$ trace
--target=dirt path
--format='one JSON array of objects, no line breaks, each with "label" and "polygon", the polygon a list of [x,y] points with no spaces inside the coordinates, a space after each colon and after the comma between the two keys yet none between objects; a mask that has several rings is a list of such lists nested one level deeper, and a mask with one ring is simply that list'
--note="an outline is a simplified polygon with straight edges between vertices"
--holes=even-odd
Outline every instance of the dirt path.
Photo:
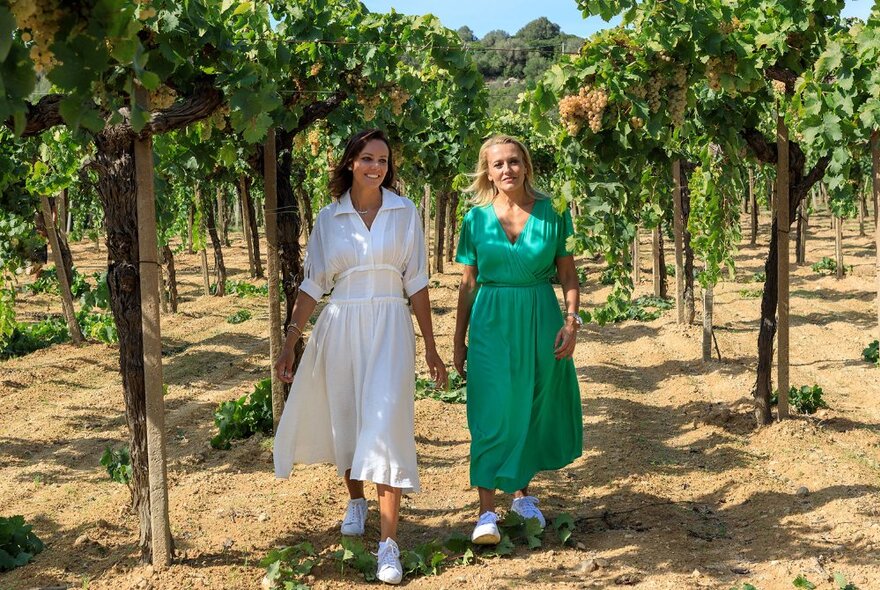
[{"label": "dirt path", "polygon": [[[485,558],[406,582],[411,588],[610,588],[627,581],[643,589],[731,588],[749,582],[761,590],[789,589],[800,573],[822,589],[836,588],[827,578],[838,571],[863,590],[880,589],[880,372],[860,360],[861,349],[874,337],[874,273],[871,243],[848,226],[845,254],[854,271],[842,281],[816,275],[807,267],[792,272],[792,385],[820,383],[831,408],[755,431],[748,396],[753,384],[759,300],[740,293],[761,286],[747,281],[763,266],[764,246],[743,248],[737,259],[738,280],[721,283],[716,291],[717,334],[723,361],[700,362],[700,327],[677,327],[670,312],[654,322],[585,327],[575,355],[582,388],[585,429],[584,457],[562,471],[540,475],[532,485],[548,518],[567,511],[577,520],[573,546],[562,547],[549,531],[540,550],[518,546],[511,558]],[[115,347],[99,345],[59,346],[0,363],[0,513],[24,515],[48,547],[32,564],[0,576],[0,590],[62,585],[95,589],[257,588],[263,571],[257,563],[271,548],[307,540],[325,554],[339,547],[338,523],[347,498],[332,466],[300,466],[288,482],[273,479],[269,440],[256,436],[224,452],[211,449],[212,413],[219,402],[241,396],[266,374],[267,318],[264,299],[200,298],[197,256],[181,255],[177,261],[182,299],[180,314],[163,317],[171,516],[181,563],[162,573],[139,565],[136,560],[137,520],[127,511],[128,489],[109,480],[97,461],[106,446],[119,447],[127,438]],[[415,405],[423,492],[404,499],[401,528],[402,547],[470,531],[478,504],[468,482],[468,438],[464,407],[425,399]],[[431,278],[440,353],[450,359],[457,277],[453,272]],[[314,570],[313,588],[347,588],[364,584],[358,573],[325,565]],[[822,229],[807,242],[810,263],[833,252],[832,234],[821,218]],[[247,263],[237,242],[227,255],[231,278],[244,279]],[[100,266],[104,255],[81,243],[73,248],[78,266]],[[18,315],[35,317],[58,306],[46,297],[31,297]],[[589,264],[591,284],[584,292],[587,306],[601,302],[608,290],[595,285],[598,267]],[[253,311],[253,319],[235,326],[224,319],[241,307]],[[372,546],[379,532],[373,500],[366,535]],[[650,289],[649,247],[645,236],[644,276],[639,295]],[[589,558],[601,566],[590,572]]]}]

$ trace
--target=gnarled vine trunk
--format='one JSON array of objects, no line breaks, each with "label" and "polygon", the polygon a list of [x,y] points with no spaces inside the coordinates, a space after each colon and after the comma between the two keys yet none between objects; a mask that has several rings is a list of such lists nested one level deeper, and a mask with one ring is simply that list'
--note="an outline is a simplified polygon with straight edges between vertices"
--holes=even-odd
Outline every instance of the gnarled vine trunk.
[{"label": "gnarled vine trunk", "polygon": [[99,173],[97,188],[104,211],[107,231],[108,265],[107,281],[110,293],[110,304],[119,337],[119,354],[127,423],[129,430],[129,447],[132,470],[130,486],[133,509],[140,521],[139,548],[143,562],[151,561],[151,527],[146,426],[146,401],[144,383],[143,345],[136,204],[136,189],[133,150],[134,135],[127,128],[115,126],[107,128],[95,137],[96,152],[94,164]]}]

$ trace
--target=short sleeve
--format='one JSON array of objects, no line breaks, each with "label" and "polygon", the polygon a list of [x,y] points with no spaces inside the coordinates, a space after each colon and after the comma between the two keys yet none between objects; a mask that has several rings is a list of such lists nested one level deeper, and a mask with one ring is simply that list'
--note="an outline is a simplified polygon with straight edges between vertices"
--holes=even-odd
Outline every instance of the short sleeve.
[{"label": "short sleeve", "polygon": [[572,251],[568,250],[566,243],[568,237],[574,235],[573,224],[570,211],[567,208],[562,215],[559,223],[560,231],[558,232],[556,254],[556,258],[574,255]]},{"label": "short sleeve", "polygon": [[323,295],[331,291],[334,284],[334,278],[329,268],[328,259],[329,253],[323,235],[321,219],[321,215],[319,215],[307,244],[304,262],[304,278],[300,285],[299,289],[317,301],[321,299]]},{"label": "short sleeve", "polygon": [[464,215],[459,235],[459,239],[456,256],[456,261],[459,263],[472,266],[476,266],[477,262],[476,251],[473,234],[472,210]]},{"label": "short sleeve", "polygon": [[404,290],[409,298],[426,287],[429,281],[427,271],[427,260],[424,235],[421,225],[421,219],[416,209],[411,207],[411,217],[407,234],[406,256],[403,274]]}]

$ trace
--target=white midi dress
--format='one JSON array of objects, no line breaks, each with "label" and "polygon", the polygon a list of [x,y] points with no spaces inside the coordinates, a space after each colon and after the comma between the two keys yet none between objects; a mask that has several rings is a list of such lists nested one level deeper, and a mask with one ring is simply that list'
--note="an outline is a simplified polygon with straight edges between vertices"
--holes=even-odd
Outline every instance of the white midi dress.
[{"label": "white midi dress", "polygon": [[420,218],[413,202],[383,188],[381,206],[369,230],[355,210],[348,193],[319,212],[307,246],[301,290],[316,300],[331,291],[330,298],[315,324],[295,376],[274,441],[275,477],[288,478],[295,464],[334,463],[340,475],[351,468],[350,478],[403,488],[407,492],[419,491],[414,434],[414,405],[415,337],[407,298],[428,286],[425,248]]}]

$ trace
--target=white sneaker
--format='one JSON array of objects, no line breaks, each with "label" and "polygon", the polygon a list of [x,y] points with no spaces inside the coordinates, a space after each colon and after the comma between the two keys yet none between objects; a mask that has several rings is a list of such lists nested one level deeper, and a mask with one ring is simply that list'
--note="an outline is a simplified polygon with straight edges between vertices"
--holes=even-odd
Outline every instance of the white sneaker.
[{"label": "white sneaker", "polygon": [[471,540],[474,544],[483,545],[489,545],[498,544],[501,539],[500,531],[497,525],[498,517],[495,512],[487,511],[482,514],[479,518],[471,536]]},{"label": "white sneaker", "polygon": [[367,515],[367,501],[363,498],[358,499],[353,499],[349,500],[344,518],[341,527],[341,533],[345,536],[362,536],[364,533],[364,528]]},{"label": "white sneaker", "polygon": [[535,496],[525,496],[520,498],[515,498],[512,503],[511,510],[525,519],[536,518],[543,529],[547,525],[544,517],[540,510],[535,506],[540,502]]},{"label": "white sneaker", "polygon": [[394,539],[388,538],[383,542],[379,542],[377,578],[384,583],[395,585],[401,582],[403,575],[402,566],[400,560],[400,550]]}]

